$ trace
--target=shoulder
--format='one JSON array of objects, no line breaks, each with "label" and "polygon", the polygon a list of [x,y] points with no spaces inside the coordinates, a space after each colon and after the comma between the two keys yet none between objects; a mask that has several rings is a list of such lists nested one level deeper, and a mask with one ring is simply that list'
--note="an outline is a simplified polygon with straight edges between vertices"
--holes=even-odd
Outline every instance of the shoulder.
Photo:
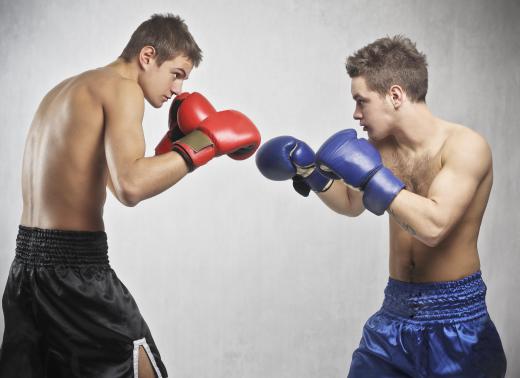
[{"label": "shoulder", "polygon": [[127,97],[139,97],[140,99],[144,99],[143,91],[137,82],[126,78],[112,71],[105,69],[100,69],[95,71],[96,79],[95,81],[98,86],[99,90],[108,95],[126,98]]},{"label": "shoulder", "polygon": [[94,76],[91,85],[99,98],[105,110],[110,110],[115,108],[119,110],[130,111],[142,111],[144,114],[144,95],[142,90],[138,83],[129,79],[123,77],[115,73],[100,69],[93,73]]},{"label": "shoulder", "polygon": [[144,99],[143,91],[137,82],[123,77],[117,73],[104,67],[102,68],[96,69],[84,72],[76,77],[75,81],[81,81],[81,84],[88,89],[91,94],[96,97],[104,103],[116,100],[136,98],[142,100]]},{"label": "shoulder", "polygon": [[447,127],[447,131],[448,135],[445,142],[442,152],[443,165],[445,164],[453,166],[465,167],[470,171],[482,174],[491,169],[492,161],[492,156],[490,146],[484,137],[477,132],[465,126],[457,124],[449,123]]},{"label": "shoulder", "polygon": [[457,124],[449,124],[448,135],[445,142],[444,151],[444,156],[458,155],[467,155],[471,157],[477,157],[482,158],[491,157],[491,150],[489,145],[485,138],[477,132],[465,126]]},{"label": "shoulder", "polygon": [[112,79],[111,84],[111,89],[113,90],[113,94],[124,97],[137,97],[140,99],[144,99],[144,95],[142,90],[138,83],[134,81],[125,78],[117,77]]}]

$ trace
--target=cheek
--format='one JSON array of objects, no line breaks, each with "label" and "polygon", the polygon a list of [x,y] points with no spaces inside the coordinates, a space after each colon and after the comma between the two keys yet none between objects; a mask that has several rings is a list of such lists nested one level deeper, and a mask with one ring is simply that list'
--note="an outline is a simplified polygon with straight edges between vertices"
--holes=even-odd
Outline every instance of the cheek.
[{"label": "cheek", "polygon": [[164,86],[164,79],[163,75],[158,72],[153,78],[150,83],[151,90],[156,91],[162,91],[162,87]]},{"label": "cheek", "polygon": [[379,108],[374,108],[370,110],[371,119],[382,120],[386,118],[386,114],[383,108],[377,107]]},{"label": "cheek", "polygon": [[156,85],[157,78],[155,77],[151,77],[147,82],[146,88],[149,93],[152,93],[155,89],[156,91],[157,83]]},{"label": "cheek", "polygon": [[374,117],[374,113],[370,107],[366,107],[362,110],[363,118],[367,120],[371,120],[378,117]]},{"label": "cheek", "polygon": [[168,78],[163,78],[165,77],[158,79],[156,83],[156,90],[161,94],[163,95],[168,93],[170,88],[171,80],[168,80]]},{"label": "cheek", "polygon": [[173,87],[174,82],[171,77],[167,77],[166,79],[165,77],[165,83],[164,81],[163,87],[167,90],[168,90]]}]

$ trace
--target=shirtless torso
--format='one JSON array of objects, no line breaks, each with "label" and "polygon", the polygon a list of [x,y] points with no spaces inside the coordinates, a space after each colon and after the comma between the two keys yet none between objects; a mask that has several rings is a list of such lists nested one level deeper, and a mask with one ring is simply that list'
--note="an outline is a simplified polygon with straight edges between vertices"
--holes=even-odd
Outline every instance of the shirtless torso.
[{"label": "shirtless torso", "polygon": [[[25,226],[54,229],[96,231],[104,229],[103,212],[107,185],[118,200],[131,207],[141,200],[153,196],[170,187],[187,173],[184,161],[178,154],[174,153],[151,157],[144,157],[145,151],[144,133],[142,127],[145,95],[139,84],[135,68],[119,60],[105,67],[85,72],[61,82],[45,96],[36,112],[28,135],[24,154],[22,176],[23,208],[21,224]],[[155,97],[147,100],[154,106],[158,107],[175,93],[180,93],[182,83],[191,69],[191,62],[183,56],[164,63],[157,70],[157,74],[165,77],[163,86],[156,89]]]},{"label": "shirtless torso", "polygon": [[[478,234],[491,189],[492,183],[492,167],[489,163],[472,197],[460,218],[453,226],[445,238],[436,245],[429,246],[414,237],[414,230],[402,223],[400,225],[394,217],[389,217],[390,237],[390,276],[401,281],[416,282],[430,282],[455,280],[476,272],[480,267],[477,246]],[[432,141],[425,152],[417,156],[411,156],[400,150],[392,143],[382,143],[378,146],[382,156],[384,164],[394,172],[406,185],[407,190],[425,198],[430,198],[434,195],[430,190],[432,184],[445,165],[446,159],[451,159],[450,150],[459,143],[459,139],[469,138],[480,138],[472,131],[462,126],[439,120],[440,137]],[[483,163],[488,164],[485,158]]]}]

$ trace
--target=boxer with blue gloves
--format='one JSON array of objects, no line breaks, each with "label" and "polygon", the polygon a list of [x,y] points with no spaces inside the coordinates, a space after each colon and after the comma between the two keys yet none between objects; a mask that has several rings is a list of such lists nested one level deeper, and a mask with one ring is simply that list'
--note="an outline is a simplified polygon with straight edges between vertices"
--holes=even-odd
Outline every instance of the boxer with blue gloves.
[{"label": "boxer with blue gloves", "polygon": [[[354,118],[368,135],[368,140],[358,137],[355,130],[349,129],[334,133],[315,154],[309,152],[303,160],[300,155],[303,144],[293,138],[279,137],[261,147],[257,157],[257,165],[265,176],[274,180],[294,177],[301,166],[310,165],[314,177],[333,179],[324,190],[316,190],[318,198],[337,213],[355,217],[366,209],[377,215],[389,214],[389,277],[382,306],[365,324],[359,346],[353,354],[348,378],[410,377],[424,378],[455,377],[504,378],[507,364],[500,337],[486,307],[486,286],[482,278],[477,245],[480,228],[493,182],[493,168],[490,148],[483,137],[467,127],[437,118],[430,111],[425,101],[428,86],[427,59],[407,37],[396,36],[382,38],[364,47],[348,58],[346,67],[351,80],[351,90],[355,105]],[[288,143],[282,147],[277,144],[282,140]]]}]

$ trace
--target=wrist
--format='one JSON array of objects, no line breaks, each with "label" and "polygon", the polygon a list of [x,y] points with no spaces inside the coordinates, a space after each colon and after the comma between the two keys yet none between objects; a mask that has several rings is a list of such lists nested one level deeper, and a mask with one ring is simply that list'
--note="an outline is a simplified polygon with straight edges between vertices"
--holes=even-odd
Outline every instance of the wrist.
[{"label": "wrist", "polygon": [[211,139],[204,133],[198,130],[195,130],[179,139],[172,144],[172,151],[179,153],[186,163],[190,171],[192,171],[196,168],[205,164],[215,156],[215,147]]},{"label": "wrist", "polygon": [[[297,173],[293,178],[293,186],[296,191],[302,196],[307,197],[311,190],[317,193],[321,193],[326,191],[333,185],[333,180],[328,177],[324,176],[318,169],[313,168],[309,170],[304,172],[305,176]],[[297,169],[297,172],[302,172],[302,171]]]},{"label": "wrist", "polygon": [[304,177],[306,182],[307,182],[312,190],[317,193],[324,192],[330,188],[334,180],[322,174],[317,168],[314,168],[308,176]]},{"label": "wrist", "polygon": [[363,203],[366,209],[377,215],[382,215],[390,206],[392,202],[397,195],[406,185],[398,178],[386,167],[382,166],[370,179],[363,189],[364,190],[363,199]]}]

